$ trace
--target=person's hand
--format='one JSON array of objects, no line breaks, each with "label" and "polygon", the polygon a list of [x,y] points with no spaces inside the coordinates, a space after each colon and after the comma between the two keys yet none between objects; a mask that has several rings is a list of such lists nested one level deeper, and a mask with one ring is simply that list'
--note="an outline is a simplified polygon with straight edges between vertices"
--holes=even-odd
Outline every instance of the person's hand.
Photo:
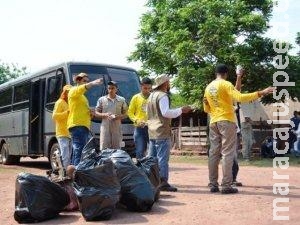
[{"label": "person's hand", "polygon": [[276,92],[276,87],[270,87],[272,86],[268,87],[263,90],[258,92],[258,93],[260,97],[266,95],[273,93],[275,90]]},{"label": "person's hand", "polygon": [[103,84],[103,78],[98,78],[100,79],[97,79],[91,82],[93,86],[94,85],[98,85]]},{"label": "person's hand", "polygon": [[108,118],[107,116],[108,120],[113,120],[118,119],[117,115],[115,114],[109,113]]},{"label": "person's hand", "polygon": [[108,113],[104,113],[103,112],[102,117],[109,120],[111,119],[111,113],[110,113],[106,112]]},{"label": "person's hand", "polygon": [[183,106],[182,108],[181,106],[182,113],[187,113],[191,111],[193,109],[189,106]]},{"label": "person's hand", "polygon": [[90,117],[93,118],[95,117],[95,110],[94,109],[90,109]]},{"label": "person's hand", "polygon": [[242,73],[236,74],[237,78],[238,79],[242,79],[245,75],[245,73],[243,71]]},{"label": "person's hand", "polygon": [[121,120],[122,116],[121,114],[117,115],[119,114],[112,114],[111,116],[113,121],[114,120]]},{"label": "person's hand", "polygon": [[236,75],[238,78],[242,78],[245,73],[245,70],[242,66],[238,65],[236,71]]},{"label": "person's hand", "polygon": [[74,178],[75,173],[76,169],[77,168],[73,165],[68,165],[66,169],[66,175],[73,180]]},{"label": "person's hand", "polygon": [[145,121],[137,121],[137,126],[140,127],[145,127],[147,125]]},{"label": "person's hand", "polygon": [[236,74],[237,77],[243,77],[245,73],[245,71],[246,70],[243,69],[239,70]]}]

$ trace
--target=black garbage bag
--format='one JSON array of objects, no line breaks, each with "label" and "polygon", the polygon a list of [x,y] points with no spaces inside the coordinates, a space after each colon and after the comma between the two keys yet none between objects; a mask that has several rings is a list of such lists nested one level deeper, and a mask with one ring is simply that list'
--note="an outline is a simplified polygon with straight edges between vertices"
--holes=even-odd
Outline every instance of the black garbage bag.
[{"label": "black garbage bag", "polygon": [[94,168],[98,165],[101,165],[102,163],[101,158],[99,154],[100,151],[95,138],[91,138],[88,142],[84,147],[82,151],[80,163],[78,164],[76,168],[77,170],[86,169],[90,169]]},{"label": "black garbage bag", "polygon": [[[87,221],[98,220],[106,220],[110,219],[117,203],[118,203],[120,196],[120,190],[121,188],[112,161],[109,159],[104,160],[100,159],[102,164],[97,165],[93,168],[90,166],[96,162],[95,157],[91,159],[86,158],[85,160],[81,162],[75,173],[74,183],[74,187],[78,200],[79,204],[79,208],[83,216]],[[88,169],[84,169],[84,165],[89,165]]]},{"label": "black garbage bag", "polygon": [[29,223],[38,222],[50,219],[55,217],[63,210],[65,206],[69,204],[69,197],[65,190],[58,185],[50,181],[48,178],[27,173],[20,173],[17,177],[15,187],[15,207],[14,218],[17,222],[22,223]]},{"label": "black garbage bag", "polygon": [[160,179],[158,162],[157,158],[149,156],[147,156],[145,157],[137,160],[136,166],[142,170],[147,176],[154,188],[155,201],[157,201],[159,199],[160,193],[159,184],[160,186]]},{"label": "black garbage bag", "polygon": [[154,202],[154,188],[148,178],[146,174],[135,165],[131,158],[126,152],[122,150],[112,149],[105,149],[107,150],[102,150],[101,155],[104,158],[110,158],[113,162],[115,166],[116,170],[121,186],[121,197],[120,202],[126,206],[128,210],[133,211],[143,212],[151,210],[152,206]]}]

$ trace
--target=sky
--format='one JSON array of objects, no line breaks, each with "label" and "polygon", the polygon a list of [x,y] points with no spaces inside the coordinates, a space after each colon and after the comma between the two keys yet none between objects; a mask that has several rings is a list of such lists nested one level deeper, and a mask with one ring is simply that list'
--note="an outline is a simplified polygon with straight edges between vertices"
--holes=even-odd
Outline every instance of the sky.
[{"label": "sky", "polygon": [[[140,18],[147,9],[145,6],[146,0],[0,0],[0,62],[17,64],[20,67],[26,66],[28,72],[33,72],[64,61],[74,60],[107,63],[131,67],[136,69],[140,69],[140,64],[136,62],[128,63],[127,58],[135,48],[139,27]],[[279,10],[275,11],[271,22],[272,28],[266,35],[276,39],[289,40],[294,46],[294,41],[296,36],[296,32],[300,31],[300,18],[298,15],[300,11],[300,1],[296,0],[279,0]],[[293,50],[292,53],[296,54],[297,50]]]},{"label": "sky", "polygon": [[295,40],[297,32],[300,32],[300,1],[298,0],[278,0],[278,5],[279,6],[275,7],[274,6],[273,15],[270,21],[271,28],[266,34],[266,36],[279,40],[282,40],[287,41],[292,44],[295,48],[290,52],[291,54],[296,55],[300,50],[298,46],[296,45]]}]

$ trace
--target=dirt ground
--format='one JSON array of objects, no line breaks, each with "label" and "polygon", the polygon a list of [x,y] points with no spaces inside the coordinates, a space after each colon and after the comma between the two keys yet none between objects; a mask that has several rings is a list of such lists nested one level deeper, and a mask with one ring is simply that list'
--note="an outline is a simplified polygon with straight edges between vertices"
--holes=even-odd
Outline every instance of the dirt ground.
[{"label": "dirt ground", "polygon": [[[172,163],[170,170],[170,183],[176,185],[180,190],[176,193],[171,193],[163,192],[159,201],[154,204],[151,212],[139,213],[128,212],[124,209],[116,209],[111,219],[107,221],[103,221],[87,222],[91,224],[145,224],[179,225],[204,224],[213,225],[217,224],[244,225],[271,225],[283,224],[296,225],[300,224],[300,167],[290,167],[286,170],[277,170],[277,174],[289,174],[289,195],[288,193],[289,202],[282,206],[289,206],[289,211],[279,215],[289,215],[289,221],[273,221],[273,199],[282,197],[273,193],[273,183],[282,183],[285,181],[279,180],[273,180],[273,168],[263,168],[247,166],[240,167],[239,180],[243,182],[244,186],[239,188],[239,193],[234,195],[223,195],[219,193],[211,194],[207,188],[208,178],[208,173],[207,166],[201,165],[182,163]],[[0,165],[0,193],[1,197],[0,214],[0,225],[18,224],[13,217],[14,210],[15,180],[18,173],[23,171],[35,174],[45,175],[45,171],[49,168],[45,159],[41,160],[28,160],[24,159],[19,166],[6,166]],[[75,212],[62,212],[59,217],[38,224],[66,224],[79,225],[87,223],[81,215],[79,211]]]}]

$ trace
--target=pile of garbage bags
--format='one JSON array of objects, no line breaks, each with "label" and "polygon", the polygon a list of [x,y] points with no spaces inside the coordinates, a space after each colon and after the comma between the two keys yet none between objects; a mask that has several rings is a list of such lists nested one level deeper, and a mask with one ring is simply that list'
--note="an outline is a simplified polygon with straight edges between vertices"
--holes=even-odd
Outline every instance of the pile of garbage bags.
[{"label": "pile of garbage bags", "polygon": [[56,183],[46,177],[23,173],[19,174],[16,180],[15,207],[14,219],[20,223],[27,223],[38,222],[56,217],[61,211],[65,210],[69,211],[79,209],[86,221],[102,220],[106,220],[110,219],[118,203],[125,207],[130,211],[143,212],[150,211],[155,201],[159,199],[159,190],[160,180],[157,159],[152,157],[146,157],[139,161],[138,159],[136,165],[131,158],[125,151],[117,149],[107,149],[100,152],[91,140],[85,147],[82,153],[82,157],[80,163],[76,166],[73,179]]},{"label": "pile of garbage bags", "polygon": [[15,202],[15,208],[14,217],[17,222],[22,223],[31,223],[38,222],[54,218],[63,210],[65,206],[69,204],[69,196],[65,190],[61,188],[58,184],[51,182],[48,178],[27,173],[20,173],[16,179]]}]

